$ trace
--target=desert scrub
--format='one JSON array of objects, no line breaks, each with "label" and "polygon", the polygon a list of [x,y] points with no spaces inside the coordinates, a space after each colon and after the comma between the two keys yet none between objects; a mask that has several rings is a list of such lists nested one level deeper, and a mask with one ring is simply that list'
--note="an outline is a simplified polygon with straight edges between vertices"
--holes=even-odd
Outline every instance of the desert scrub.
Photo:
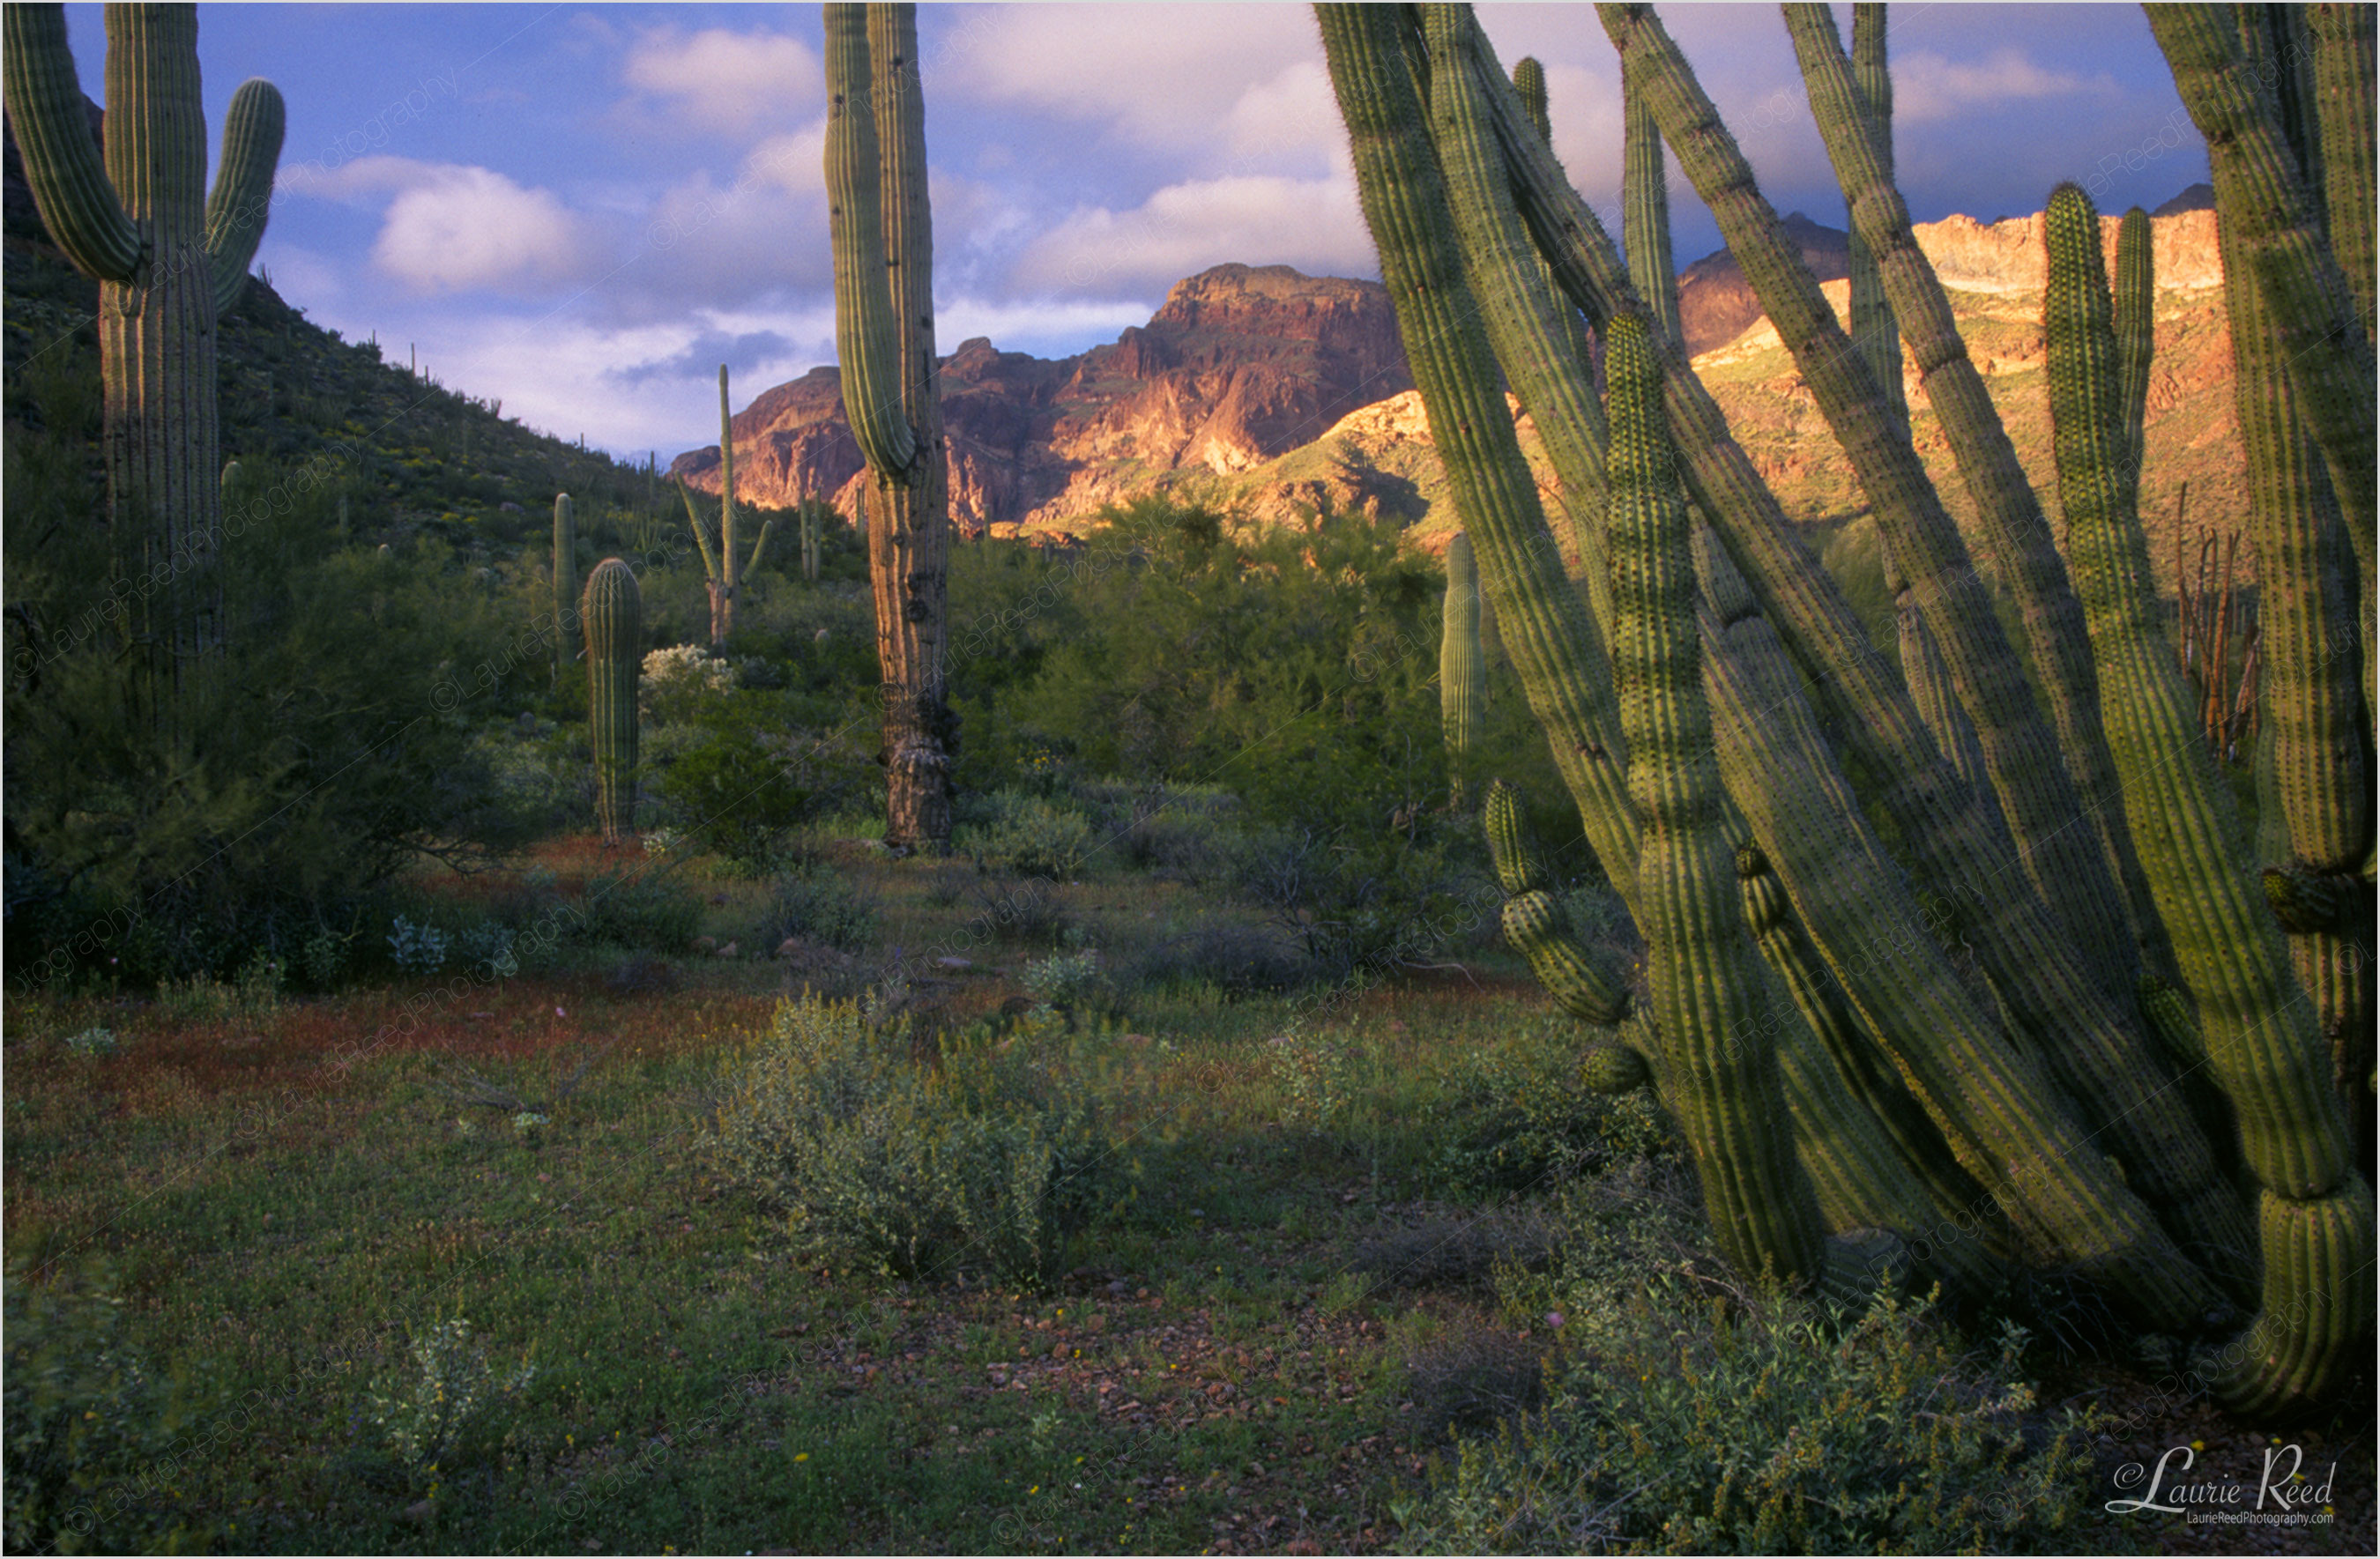
[{"label": "desert scrub", "polygon": [[411,1368],[376,1381],[370,1394],[367,1410],[370,1422],[380,1430],[392,1455],[408,1468],[426,1468],[434,1473],[484,1411],[508,1405],[528,1387],[536,1367],[526,1360],[516,1369],[500,1374],[489,1360],[486,1343],[475,1338],[469,1320],[459,1316],[436,1323],[413,1337],[407,1353]]},{"label": "desert scrub", "polygon": [[[1466,1190],[1540,1190],[1628,1160],[1675,1153],[1675,1136],[1645,1089],[1619,1094],[1595,1093],[1581,1079],[1578,1029],[1565,1018],[1541,1017],[1524,1024],[1501,1044],[1463,1051],[1443,1095],[1429,1107],[1444,1123],[1447,1136],[1435,1167],[1451,1188]],[[1640,1044],[1632,1023],[1624,1037]]]},{"label": "desert scrub", "polygon": [[1035,1010],[1058,1016],[1071,1032],[1080,1021],[1114,1013],[1116,991],[1102,969],[1099,954],[1090,949],[1078,948],[1026,962],[1019,981],[1035,1002]]},{"label": "desert scrub", "polygon": [[12,1552],[159,1551],[194,1545],[195,1537],[171,1495],[176,1436],[193,1420],[198,1404],[187,1382],[170,1387],[121,1339],[122,1299],[110,1291],[104,1270],[95,1267],[48,1285],[34,1283],[23,1270],[9,1273],[6,1285],[5,1459],[5,1541]]},{"label": "desert scrub", "polygon": [[2069,1411],[2046,1430],[2036,1421],[2033,1391],[2016,1373],[2027,1336],[2010,1323],[1992,1348],[1964,1351],[1923,1301],[1904,1302],[1880,1291],[1864,1313],[1849,1317],[1767,1289],[1731,1306],[1684,1276],[1663,1274],[1625,1293],[1609,1289],[1593,1346],[1581,1344],[1568,1325],[1546,1367],[1547,1405],[1490,1437],[1463,1444],[1453,1472],[1405,1531],[1420,1552],[1933,1553],[2069,1550],[2087,1490],[2092,1418]]},{"label": "desert scrub", "polygon": [[772,949],[788,938],[808,938],[846,952],[857,950],[874,941],[879,928],[879,905],[874,897],[856,889],[828,869],[812,869],[783,875],[771,884],[769,906],[758,943],[762,950]]},{"label": "desert scrub", "polygon": [[1075,877],[1098,841],[1090,820],[1079,811],[1040,796],[1012,791],[999,791],[980,799],[971,809],[972,820],[960,835],[958,848],[986,868],[1062,881]]},{"label": "desert scrub", "polygon": [[937,1056],[920,1057],[905,1015],[883,1020],[871,1006],[805,998],[780,1002],[768,1034],[730,1066],[710,1141],[722,1171],[783,1214],[801,1259],[911,1278],[948,1279],[962,1271],[992,1272],[1008,1281],[1033,1281],[1052,1266],[1066,1239],[1131,1191],[1130,1166],[1112,1142],[1087,1048],[1069,1044],[1046,1021],[1029,1021],[1001,1044],[949,1045]]}]

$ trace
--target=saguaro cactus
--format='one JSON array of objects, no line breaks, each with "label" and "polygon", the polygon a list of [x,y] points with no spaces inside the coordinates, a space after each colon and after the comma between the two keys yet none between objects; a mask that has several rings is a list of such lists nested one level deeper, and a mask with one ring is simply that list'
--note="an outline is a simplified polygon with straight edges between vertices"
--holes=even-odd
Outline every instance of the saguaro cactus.
[{"label": "saguaro cactus", "polygon": [[558,493],[554,499],[552,579],[555,621],[554,683],[559,685],[572,657],[572,638],[568,624],[578,594],[576,565],[576,530],[572,501],[568,493]]},{"label": "saguaro cactus", "polygon": [[844,405],[882,505],[881,522],[867,529],[884,703],[881,761],[887,771],[886,847],[895,852],[947,852],[957,720],[947,701],[947,558],[951,537],[946,453],[938,394],[931,280],[931,231],[914,6],[832,4],[826,7],[826,69],[830,105],[825,154]]},{"label": "saguaro cactus", "polygon": [[733,627],[742,580],[756,571],[763,555],[773,521],[765,522],[754,544],[748,562],[740,567],[735,552],[735,504],[734,486],[734,443],[730,405],[728,367],[722,363],[719,373],[722,430],[722,498],[716,546],[694,503],[691,490],[679,483],[692,532],[705,570],[710,613],[710,634],[713,650],[723,651]]},{"label": "saguaro cactus", "polygon": [[224,152],[212,199],[205,197],[206,144],[193,6],[108,5],[104,155],[92,146],[60,6],[19,4],[0,13],[6,45],[5,92],[30,187],[44,222],[75,267],[100,283],[99,333],[103,393],[102,442],[108,480],[111,548],[118,575],[139,580],[145,618],[133,631],[170,659],[164,677],[178,682],[178,664],[220,642],[222,586],[213,571],[221,542],[215,319],[237,299],[265,224],[285,123],[281,95],[268,81],[249,80],[235,94],[225,128]]},{"label": "saguaro cactus", "polygon": [[627,562],[615,557],[604,560],[589,574],[581,604],[589,673],[589,726],[597,780],[597,815],[604,840],[611,843],[633,834],[638,744],[638,695],[643,641],[640,587]]},{"label": "saguaro cactus", "polygon": [[1486,696],[1486,672],[1480,644],[1480,598],[1476,567],[1467,534],[1457,532],[1446,552],[1447,585],[1443,610],[1440,669],[1441,716],[1450,781],[1450,804],[1459,811],[1467,805],[1467,775],[1474,755]]}]

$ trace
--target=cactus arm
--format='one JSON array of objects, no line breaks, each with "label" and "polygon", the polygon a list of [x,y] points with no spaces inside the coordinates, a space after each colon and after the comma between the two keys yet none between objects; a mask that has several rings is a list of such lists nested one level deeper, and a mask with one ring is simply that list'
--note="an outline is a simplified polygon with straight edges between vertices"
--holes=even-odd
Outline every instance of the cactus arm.
[{"label": "cactus arm", "polygon": [[633,572],[622,559],[605,559],[589,574],[581,604],[589,673],[589,728],[598,782],[597,805],[603,840],[612,843],[633,834],[638,749],[638,694],[643,635],[640,590]]},{"label": "cactus arm", "polygon": [[880,474],[907,470],[916,458],[915,434],[902,408],[899,333],[883,238],[878,137],[866,6],[838,2],[825,6],[825,64],[831,110],[824,149],[837,310],[837,347],[847,418],[870,469]]},{"label": "cactus arm", "polygon": [[61,5],[9,5],[0,16],[5,24],[5,86],[6,109],[18,137],[27,180],[46,226],[75,267],[94,279],[129,284],[142,258],[142,239],[125,210],[90,133]]},{"label": "cactus arm", "polygon": [[759,532],[756,538],[744,573],[747,577],[759,569],[765,551],[770,533],[773,524],[773,518],[764,521]]},{"label": "cactus arm", "polygon": [[723,644],[728,634],[732,632],[740,580],[736,553],[733,441],[728,367],[722,363],[719,373],[722,439],[722,505],[718,556],[720,584],[721,621],[714,628],[714,642]]},{"label": "cactus arm", "polygon": [[1436,63],[1430,72],[1430,115],[1451,214],[1466,239],[1463,258],[1467,283],[1482,307],[1490,347],[1509,370],[1513,391],[1532,417],[1555,469],[1573,523],[1593,623],[1579,630],[1579,655],[1606,745],[1617,741],[1617,711],[1609,706],[1605,639],[1609,621],[1609,586],[1603,533],[1608,430],[1593,386],[1585,338],[1574,310],[1560,298],[1510,199],[1492,134],[1461,58],[1469,14],[1457,6],[1425,6],[1429,50]]},{"label": "cactus arm", "polygon": [[2360,3],[2323,3],[2306,7],[2315,42],[2314,68],[2330,238],[2369,342],[2375,330],[2374,185],[2375,164],[2375,14],[2373,6]]},{"label": "cactus arm", "polygon": [[2136,205],[2127,211],[2119,226],[2117,257],[2117,280],[2113,301],[2113,320],[2117,344],[2123,438],[2120,458],[2137,505],[2140,478],[2145,457],[2145,404],[2154,354],[2155,320],[2155,273],[2152,226],[2147,213]]},{"label": "cactus arm", "polygon": [[2207,144],[2219,211],[2260,294],[2300,399],[2300,412],[2325,459],[2363,579],[2374,577],[2376,458],[2380,458],[2380,390],[2375,390],[2375,357],[2341,266],[2322,237],[2318,205],[2287,142],[2274,103],[2258,90],[2258,74],[2241,54],[2240,33],[2227,7],[2199,3],[2144,6],[2186,108]]},{"label": "cactus arm", "polygon": [[715,585],[719,578],[719,568],[706,525],[695,503],[691,490],[682,479],[675,483],[685,505],[691,531],[697,543],[707,579]]},{"label": "cactus arm", "polygon": [[1606,336],[1611,437],[1609,525],[1613,576],[1613,647],[1629,759],[1629,788],[1640,823],[1639,891],[1668,1102],[1694,1152],[1716,1241],[1741,1272],[1773,1269],[1788,1280],[1817,1275],[1823,1231],[1810,1188],[1795,1159],[1773,1046],[1757,1029],[1764,972],[1745,933],[1724,825],[1694,616],[1696,590],[1688,516],[1669,441],[1659,371],[1645,319],[1615,319]]},{"label": "cactus arm", "polygon": [[2115,988],[2130,991],[2137,973],[2133,920],[2146,912],[2117,889],[2121,799],[2107,764],[2079,612],[2046,521],[1951,319],[1947,300],[1908,232],[1906,210],[1878,158],[1850,66],[1824,7],[1796,5],[1786,13],[1813,109],[1857,224],[1869,241],[1943,429],[1966,453],[1961,465],[2026,622],[2064,747],[2053,738],[1991,604],[1989,588],[1923,467],[1903,424],[1876,414],[1882,393],[1829,309],[1672,41],[1639,6],[1603,10],[1615,42],[1659,59],[1665,128],[1682,133],[1690,123],[1704,130],[1685,170],[1715,211],[1756,293],[1784,338],[1874,505],[1895,562],[1908,578],[1973,722],[2001,806],[2029,877]]},{"label": "cactus arm", "polygon": [[1623,64],[1623,236],[1630,275],[1638,295],[1646,301],[1664,338],[1682,343],[1677,283],[1671,247],[1666,186],[1665,155],[1659,127],[1654,119],[1643,82]]},{"label": "cactus arm", "polygon": [[1513,84],[1531,124],[1550,149],[1549,97],[1542,64],[1533,56],[1526,56],[1516,63],[1512,74]]},{"label": "cactus arm", "polygon": [[2157,619],[2145,543],[2119,471],[2123,435],[2112,326],[2096,211],[2080,188],[2065,184],[2052,195],[2044,224],[2050,261],[2045,314],[2056,465],[2076,571],[2109,705],[2112,744],[2126,785],[2138,798],[2143,858],[2196,1006],[2212,1072],[2235,1107],[2244,1160],[2266,1191],[2259,1209],[2265,1244],[2265,1311],[2252,1335],[2265,1338],[2216,1380],[2219,1395],[2261,1412],[2326,1383],[2336,1364],[2308,1355],[2302,1332],[2327,1324],[2327,1309],[2306,1290],[2311,1262],[2327,1282],[2350,1281],[2365,1289],[2374,1255],[2368,1190],[2350,1174],[2347,1122],[2314,1018],[2294,989],[2280,937],[2239,867],[2246,848],[2241,821],[2200,739],[2192,699]]},{"label": "cactus arm", "polygon": [[1360,6],[1317,6],[1335,93],[1350,133],[1363,205],[1456,506],[1479,554],[1482,574],[1504,644],[1601,863],[1633,910],[1636,880],[1633,827],[1621,770],[1612,754],[1619,731],[1600,719],[1582,662],[1591,631],[1576,595],[1561,574],[1533,479],[1519,451],[1498,367],[1464,277],[1444,187],[1393,12]]},{"label": "cactus arm", "polygon": [[1480,601],[1477,572],[1467,533],[1458,532],[1450,544],[1446,555],[1447,585],[1443,606],[1440,670],[1441,720],[1450,778],[1450,804],[1458,811],[1465,807],[1466,782],[1486,698],[1486,670],[1480,644]]},{"label": "cactus arm", "polygon": [[[1851,334],[1866,357],[1889,405],[1905,425],[1908,417],[1898,319],[1884,288],[1875,253],[1851,220],[1848,249]],[[1893,165],[1891,133],[1892,103],[1888,66],[1887,6],[1864,1],[1854,6],[1852,56],[1854,75],[1873,142],[1888,182]]]},{"label": "cactus arm", "polygon": [[225,123],[222,158],[206,209],[206,249],[219,318],[236,306],[245,289],[249,271],[268,220],[274,174],[285,137],[285,110],[281,92],[270,81],[251,78],[236,91]]}]

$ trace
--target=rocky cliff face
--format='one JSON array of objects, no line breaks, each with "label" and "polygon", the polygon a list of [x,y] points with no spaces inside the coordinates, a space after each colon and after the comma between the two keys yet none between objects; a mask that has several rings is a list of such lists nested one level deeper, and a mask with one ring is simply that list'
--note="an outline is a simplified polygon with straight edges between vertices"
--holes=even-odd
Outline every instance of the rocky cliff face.
[{"label": "rocky cliff face", "polygon": [[[1731,342],[1763,316],[1758,301],[1730,252],[1723,248],[1687,266],[1679,275],[1680,320],[1688,353],[1697,355]],[[1803,260],[1821,283],[1844,279],[1848,274],[1848,235],[1822,225],[1797,211],[1782,220],[1787,233],[1797,243]]]},{"label": "rocky cliff face", "polygon": [[[1090,512],[1178,472],[1233,476],[1318,438],[1346,413],[1410,387],[1391,305],[1378,283],[1308,277],[1288,268],[1225,265],[1179,283],[1148,324],[1078,357],[1049,362],[970,339],[944,360],[942,388],[953,519],[970,532],[1003,525],[1044,526]],[[733,420],[742,501],[777,506],[821,495],[851,513],[865,467],[843,411],[837,370],[825,368],[764,393]],[[670,474],[715,493],[720,462],[716,446],[677,456]]]}]

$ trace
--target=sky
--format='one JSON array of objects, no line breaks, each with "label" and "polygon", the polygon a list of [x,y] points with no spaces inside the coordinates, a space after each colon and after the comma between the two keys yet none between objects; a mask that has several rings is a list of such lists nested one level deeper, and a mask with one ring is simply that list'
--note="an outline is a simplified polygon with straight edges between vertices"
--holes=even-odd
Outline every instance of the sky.
[{"label": "sky", "polygon": [[[765,389],[834,360],[832,293],[822,171],[825,100],[819,6],[565,5],[200,6],[200,54],[211,135],[242,79],[262,75],[284,91],[289,127],[259,269],[317,324],[364,339],[540,429],[638,459],[717,442],[717,367],[730,365],[737,410]],[[1287,263],[1310,273],[1378,277],[1311,11],[1300,5],[923,6],[919,12],[940,350],[974,336],[1047,357],[1076,353],[1147,320],[1176,280],[1223,262]],[[1901,4],[1889,8],[1900,182],[1916,221],[2033,212],[2062,177],[2089,183],[2104,210],[2157,204],[2206,175],[2206,159],[2137,6]],[[1781,18],[1773,6],[1684,5],[1658,8],[1779,208],[1842,227],[1842,203],[1800,90]],[[1576,185],[1617,235],[1621,113],[1616,58],[1589,6],[1485,5],[1479,15],[1506,67],[1527,53],[1546,64],[1556,148]],[[1720,247],[1715,224],[1670,165],[1674,249],[1682,264]],[[102,7],[70,5],[68,30],[86,91],[103,102]]]}]

